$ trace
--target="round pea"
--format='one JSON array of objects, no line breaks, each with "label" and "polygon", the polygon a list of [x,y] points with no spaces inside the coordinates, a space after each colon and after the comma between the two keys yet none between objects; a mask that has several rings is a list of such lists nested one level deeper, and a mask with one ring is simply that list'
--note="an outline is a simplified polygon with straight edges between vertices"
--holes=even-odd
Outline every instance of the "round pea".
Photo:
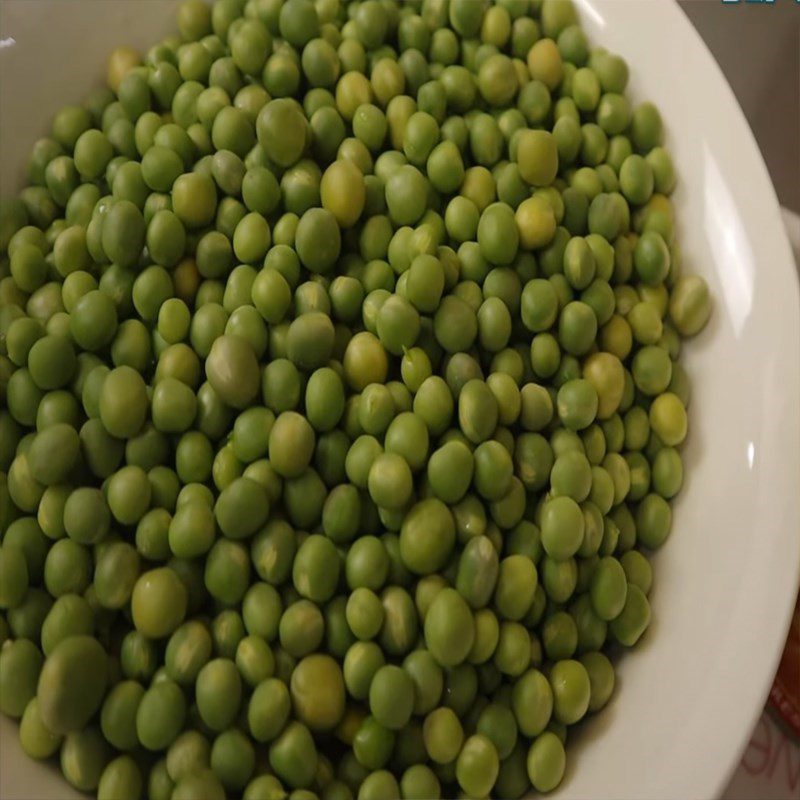
[{"label": "round pea", "polygon": [[442,666],[454,666],[464,661],[472,647],[475,631],[473,616],[469,607],[459,593],[452,589],[442,589],[435,597],[426,615],[424,627],[427,647]]},{"label": "round pea", "polygon": [[470,796],[478,797],[487,795],[496,781],[499,770],[499,759],[497,751],[491,740],[482,734],[475,734],[466,740],[459,754],[456,764],[456,777],[461,788]]},{"label": "round pea", "polygon": [[345,696],[345,687],[340,667],[329,655],[315,654],[306,657],[300,661],[292,673],[290,691],[295,712],[300,720],[313,731],[328,730],[336,726],[344,714]]},{"label": "round pea", "polygon": [[39,678],[38,698],[39,710],[43,723],[54,733],[61,734],[82,729],[100,707],[108,679],[108,663],[105,651],[96,639],[89,636],[72,636],[58,643],[46,660]]},{"label": "round pea", "polygon": [[557,787],[561,781],[565,770],[566,758],[563,744],[556,734],[546,731],[536,738],[529,750],[526,763],[528,776],[533,786],[537,791],[544,792],[550,791]]},{"label": "round pea", "polygon": [[144,573],[139,577],[134,587],[131,600],[133,620],[137,630],[150,638],[162,638],[173,632],[183,620],[186,612],[187,600],[187,591],[176,572],[168,567],[160,567]]}]

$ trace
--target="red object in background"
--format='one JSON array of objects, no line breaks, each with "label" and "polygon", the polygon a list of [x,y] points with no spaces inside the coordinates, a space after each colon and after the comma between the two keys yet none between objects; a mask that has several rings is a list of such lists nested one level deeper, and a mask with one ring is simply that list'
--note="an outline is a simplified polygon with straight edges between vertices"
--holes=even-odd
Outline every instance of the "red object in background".
[{"label": "red object in background", "polygon": [[800,596],[798,596],[785,649],[770,694],[770,704],[790,730],[796,737],[800,737]]}]

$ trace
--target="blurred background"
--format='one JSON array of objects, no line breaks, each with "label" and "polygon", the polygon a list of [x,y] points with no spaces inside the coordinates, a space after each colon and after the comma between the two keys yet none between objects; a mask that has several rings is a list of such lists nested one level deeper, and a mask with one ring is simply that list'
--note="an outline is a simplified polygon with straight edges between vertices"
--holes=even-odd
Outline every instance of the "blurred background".
[{"label": "blurred background", "polygon": [[781,204],[800,214],[800,1],[788,0],[723,2],[723,0],[679,0],[680,5],[709,47],[738,98],[763,154]]}]

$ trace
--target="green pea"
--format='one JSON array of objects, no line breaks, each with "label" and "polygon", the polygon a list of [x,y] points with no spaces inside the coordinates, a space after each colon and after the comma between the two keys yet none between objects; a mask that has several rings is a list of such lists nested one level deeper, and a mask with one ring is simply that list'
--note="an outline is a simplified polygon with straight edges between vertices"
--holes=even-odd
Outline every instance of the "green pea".
[{"label": "green pea", "polygon": [[[456,587],[458,591],[467,601],[473,609],[480,609],[487,605],[497,585],[499,573],[499,562],[497,553],[489,539],[484,536],[476,536],[468,541],[459,560]],[[479,621],[476,615],[476,627]]]},{"label": "green pea", "polygon": [[443,502],[435,498],[429,498],[418,503],[405,515],[400,532],[400,553],[404,564],[413,571],[419,574],[428,574],[435,572],[443,566],[450,554],[455,541],[455,523],[451,512]]},{"label": "green pea", "polygon": [[20,605],[23,600],[28,589],[29,578],[27,564],[23,551],[18,548],[6,545],[0,552],[0,573],[3,577],[3,589],[0,595],[0,606],[4,609],[14,608]]},{"label": "green pea", "polygon": [[[19,638],[5,645],[0,657],[3,668],[0,683],[0,707],[3,713],[14,718],[22,717],[27,705],[37,694],[37,683],[40,678],[43,660],[41,653],[33,642],[25,638]],[[64,690],[53,686],[53,694]],[[93,702],[91,696],[86,703],[91,706]],[[82,701],[78,701],[79,711],[82,711]],[[52,730],[51,726],[43,719],[44,724]],[[48,714],[48,718],[52,719],[56,716]]]},{"label": "green pea", "polygon": [[437,497],[447,503],[457,503],[467,491],[472,480],[473,468],[473,456],[465,444],[453,441],[445,444],[431,455],[427,468],[427,475],[432,488]]},{"label": "green pea", "polygon": [[530,748],[527,758],[527,770],[528,776],[534,788],[538,791],[545,792],[550,791],[558,786],[563,777],[566,759],[563,744],[554,733],[547,731],[536,738]]},{"label": "green pea", "polygon": [[238,712],[241,699],[241,679],[234,663],[226,658],[217,658],[205,664],[198,674],[195,689],[198,711],[202,720],[213,730],[220,731],[226,729]]},{"label": "green pea", "polygon": [[452,589],[442,589],[435,597],[426,615],[424,628],[427,647],[442,666],[454,666],[464,661],[472,646],[475,633],[474,622],[471,610],[459,593]]},{"label": "green pea", "polygon": [[630,585],[636,585],[646,596],[652,587],[652,568],[647,558],[636,550],[631,550],[621,555],[620,562],[625,572],[626,579]]},{"label": "green pea", "polygon": [[497,401],[488,386],[482,380],[474,379],[465,384],[459,396],[458,411],[461,429],[470,441],[478,443],[484,441],[492,434],[497,423],[498,413]]},{"label": "green pea", "polygon": [[631,131],[632,139],[637,149],[641,152],[648,152],[654,147],[660,145],[663,133],[661,116],[657,109],[652,103],[645,102],[634,108],[631,124]]},{"label": "green pea", "polygon": [[[217,522],[222,533],[230,538],[241,539],[249,538],[265,523],[269,515],[269,503],[267,495],[262,486],[250,478],[243,477],[234,480],[223,489],[217,500],[214,511]],[[246,515],[243,509],[247,509]]]},{"label": "green pea", "polygon": [[602,620],[610,621],[617,617],[624,607],[627,590],[627,583],[625,573],[620,564],[615,558],[605,557],[596,566],[591,579],[590,593],[593,609]]},{"label": "green pea", "polygon": [[527,183],[537,186],[546,186],[552,183],[558,168],[558,152],[555,138],[548,131],[534,130],[525,130],[518,133],[516,139],[516,161],[519,165],[520,173]]},{"label": "green pea", "polygon": [[251,733],[258,742],[272,741],[281,731],[290,715],[291,701],[288,689],[285,684],[276,678],[268,678],[260,683],[255,689],[250,699],[247,714],[248,726]]},{"label": "green pea", "polygon": [[537,573],[536,568],[532,561],[525,556],[517,555],[510,555],[500,562],[496,588],[494,595],[494,601],[497,611],[501,617],[515,621],[523,618],[528,611],[533,601],[537,583]]},{"label": "green pea", "polygon": [[186,712],[186,701],[179,686],[168,678],[151,686],[141,698],[136,715],[136,730],[139,741],[147,750],[163,750],[174,741],[183,726]]},{"label": "green pea", "polygon": [[[187,596],[186,589],[177,574],[169,567],[161,567],[142,574],[138,579],[134,587],[131,600],[134,624],[141,633],[152,638],[161,638],[170,634],[180,625],[186,612]],[[170,613],[163,613],[166,608]]]},{"label": "green pea", "polygon": [[426,751],[430,758],[437,764],[446,764],[452,762],[461,750],[464,734],[460,720],[451,708],[441,707],[436,709],[427,715],[423,724],[423,734]]},{"label": "green pea", "polygon": [[670,499],[680,490],[683,480],[683,466],[680,454],[674,448],[664,447],[657,453],[652,465],[652,484],[656,492],[666,499]]},{"label": "green pea", "polygon": [[54,733],[65,733],[82,729],[100,707],[106,687],[108,670],[106,653],[96,639],[88,636],[74,636],[62,640],[55,647],[44,664],[39,680],[38,700],[42,722]]},{"label": "green pea", "polygon": [[225,796],[224,788],[218,777],[210,770],[202,770],[185,775],[175,784],[173,795],[177,800],[191,800],[191,798],[200,797],[209,798],[209,800],[222,800]]},{"label": "green pea", "polygon": [[376,457],[370,468],[368,478],[368,490],[373,500],[379,507],[392,510],[399,510],[406,506],[411,496],[413,488],[412,474],[409,465],[403,457],[395,453],[382,453]]},{"label": "green pea", "polygon": [[301,369],[312,370],[318,368],[326,364],[330,357],[333,348],[334,334],[333,324],[328,316],[320,311],[310,311],[296,318],[289,327],[287,338],[287,355],[292,362]]},{"label": "green pea", "polygon": [[583,515],[577,503],[569,497],[565,496],[551,498],[546,502],[542,510],[541,526],[542,532],[542,543],[546,552],[554,558],[561,560],[568,558],[575,554],[580,546],[583,539],[585,525]]},{"label": "green pea", "polygon": [[345,689],[340,667],[329,655],[315,654],[306,657],[300,661],[292,674],[291,685],[291,694],[295,710],[300,720],[312,730],[317,731],[331,729],[339,722],[344,713]]},{"label": "green pea", "polygon": [[317,602],[325,601],[331,598],[335,590],[338,579],[338,558],[335,553],[335,549],[329,539],[318,535],[312,535],[301,544],[295,557],[292,576],[295,587],[301,595]]},{"label": "green pea", "polygon": [[495,203],[488,206],[481,215],[477,231],[478,242],[485,259],[494,264],[508,264],[512,262],[517,253],[519,241],[519,233],[516,220],[511,209],[503,203]]},{"label": "green pea", "polygon": [[137,523],[149,508],[152,488],[143,469],[135,465],[129,465],[117,471],[109,480],[107,487],[107,501],[113,517],[122,524],[131,525]]},{"label": "green pea", "polygon": [[671,291],[669,306],[670,318],[682,336],[691,336],[696,334],[706,325],[711,309],[708,286],[701,276],[685,276],[678,279]]},{"label": "green pea", "polygon": [[[303,788],[311,785],[317,765],[318,755],[312,736],[306,727],[298,722],[291,722],[271,745],[269,752],[269,762],[278,777],[294,788]],[[290,0],[290,5],[296,0]]]},{"label": "green pea", "polygon": [[249,343],[240,337],[233,335],[224,335],[215,340],[206,359],[206,371],[209,382],[224,402],[236,408],[244,408],[249,404],[258,392],[259,375],[256,357]]},{"label": "green pea", "polygon": [[565,382],[558,390],[556,405],[559,417],[569,430],[582,430],[592,424],[598,412],[599,405],[598,394],[593,384],[586,379],[576,378]]},{"label": "green pea", "polygon": [[648,626],[650,621],[650,607],[645,595],[638,586],[629,584],[625,605],[621,613],[610,625],[610,629],[616,640],[626,646],[632,646],[637,642]]},{"label": "green pea", "polygon": [[490,739],[480,734],[476,734],[468,738],[464,743],[456,763],[456,777],[461,788],[471,796],[482,796],[488,794],[495,782],[499,771],[499,758],[496,748]]},{"label": "green pea", "polygon": [[107,762],[110,758],[109,749],[100,732],[96,727],[88,727],[82,730],[70,732],[65,738],[60,751],[60,764],[62,772],[68,783],[75,788],[83,792],[92,791],[98,788],[101,777]]},{"label": "green pea", "polygon": [[658,346],[645,346],[638,351],[634,357],[631,370],[636,388],[648,395],[659,395],[668,387],[672,374],[672,363],[667,352]]},{"label": "green pea", "polygon": [[129,600],[136,580],[140,572],[140,565],[138,553],[131,545],[123,542],[116,542],[103,549],[101,556],[97,558],[95,570],[94,585],[98,600],[104,608],[122,608]]},{"label": "green pea", "polygon": [[432,769],[422,764],[416,764],[407,768],[403,774],[400,781],[401,797],[416,797],[437,798],[441,796],[441,789],[439,781]]},{"label": "green pea", "polygon": [[47,728],[41,718],[38,706],[38,700],[34,698],[27,703],[20,724],[20,743],[24,751],[29,757],[37,759],[46,759],[53,755],[61,745],[62,736],[54,733]]},{"label": "green pea", "polygon": [[107,764],[100,778],[97,789],[98,797],[107,800],[114,798],[129,799],[134,800],[141,795],[143,780],[139,766],[131,756],[119,756]]},{"label": "green pea", "polygon": [[226,539],[216,540],[209,553],[206,560],[204,574],[204,583],[210,594],[217,599],[224,602],[233,603],[241,600],[247,589],[250,571],[250,566],[246,549],[243,545]]},{"label": "green pea", "polygon": [[72,471],[78,457],[80,445],[77,431],[71,426],[65,423],[57,423],[50,426],[36,435],[27,453],[29,468],[34,479],[46,486],[64,482]]}]

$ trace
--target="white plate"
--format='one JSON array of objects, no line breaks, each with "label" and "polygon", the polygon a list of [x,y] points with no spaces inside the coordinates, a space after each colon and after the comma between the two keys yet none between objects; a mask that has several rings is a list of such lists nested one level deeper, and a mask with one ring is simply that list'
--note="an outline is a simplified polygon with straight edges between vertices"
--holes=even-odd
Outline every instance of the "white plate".
[{"label": "white plate", "polygon": [[[617,694],[610,706],[569,745],[568,774],[557,796],[585,800],[714,798],[722,791],[764,703],[786,633],[800,566],[800,337],[797,278],[773,189],[753,137],[719,68],[679,8],[671,2],[622,2],[618,0],[579,0],[583,22],[594,41],[624,55],[631,66],[633,97],[656,101],[662,112],[681,181],[674,197],[687,270],[706,276],[716,304],[709,327],[685,348],[684,361],[694,384],[690,439],[685,452],[687,483],[676,505],[672,538],[655,559],[654,622],[641,646],[621,661]],[[2,173],[5,185],[35,137],[44,133],[49,111],[80,96],[102,73],[104,57],[111,45],[128,42],[142,47],[170,28],[169,0],[49,3],[5,1],[0,34],[18,41],[1,52]],[[2,721],[0,793],[4,798],[65,798],[68,792],[52,772],[23,758],[11,725]]]}]

